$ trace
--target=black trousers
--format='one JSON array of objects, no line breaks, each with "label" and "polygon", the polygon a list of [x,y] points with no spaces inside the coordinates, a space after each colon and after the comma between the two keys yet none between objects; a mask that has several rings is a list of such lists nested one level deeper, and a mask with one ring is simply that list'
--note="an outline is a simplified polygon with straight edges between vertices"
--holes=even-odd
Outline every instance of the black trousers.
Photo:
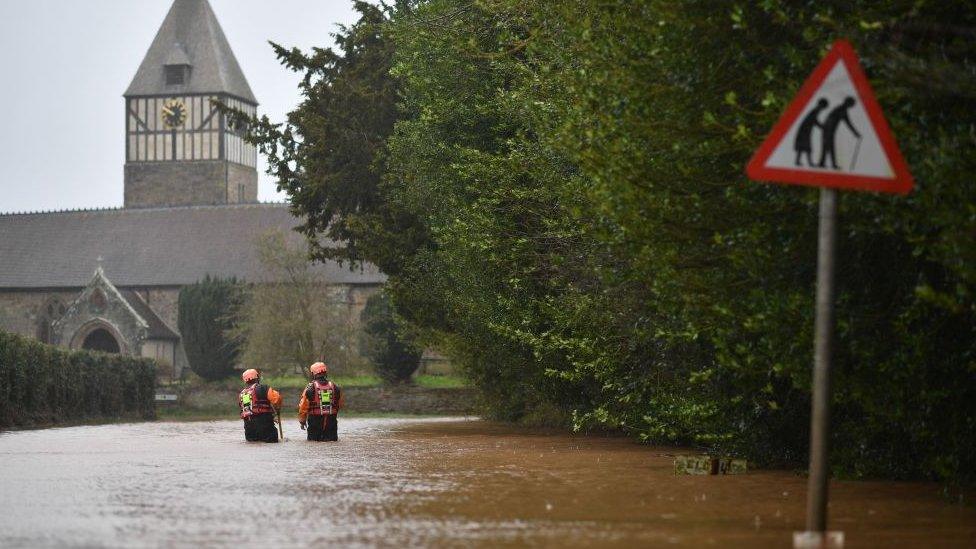
[{"label": "black trousers", "polygon": [[307,440],[312,441],[338,441],[337,426],[337,416],[331,415],[322,415],[320,416],[312,415],[307,416]]},{"label": "black trousers", "polygon": [[250,419],[244,420],[245,437],[247,441],[254,442],[259,442],[278,443],[278,432],[273,413],[265,413],[252,416]]}]

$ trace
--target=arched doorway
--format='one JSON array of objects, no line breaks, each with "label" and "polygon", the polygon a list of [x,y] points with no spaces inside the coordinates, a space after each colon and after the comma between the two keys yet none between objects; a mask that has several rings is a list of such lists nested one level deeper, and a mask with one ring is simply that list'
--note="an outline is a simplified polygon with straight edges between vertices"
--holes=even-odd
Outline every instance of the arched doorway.
[{"label": "arched doorway", "polygon": [[103,319],[97,318],[91,320],[75,330],[68,346],[72,349],[81,349],[120,354],[131,354],[128,342],[121,334],[117,328]]},{"label": "arched doorway", "polygon": [[109,353],[120,353],[120,345],[113,335],[108,331],[103,328],[97,328],[89,333],[85,338],[82,344],[82,348],[84,349]]}]

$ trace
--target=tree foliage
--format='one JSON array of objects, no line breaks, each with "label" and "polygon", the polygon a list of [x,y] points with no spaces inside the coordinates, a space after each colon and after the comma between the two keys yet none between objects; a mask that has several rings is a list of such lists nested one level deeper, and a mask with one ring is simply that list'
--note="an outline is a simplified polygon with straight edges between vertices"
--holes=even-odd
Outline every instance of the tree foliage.
[{"label": "tree foliage", "polygon": [[[576,428],[598,425],[625,430],[646,441],[683,443],[743,455],[766,464],[803,464],[806,456],[816,248],[816,191],[748,183],[742,173],[745,162],[833,40],[845,36],[854,43],[918,183],[908,198],[849,193],[842,197],[833,458],[838,472],[857,476],[924,477],[972,481],[976,465],[976,277],[976,187],[973,183],[976,108],[976,8],[966,3],[665,1],[418,0],[378,9],[357,2],[362,20],[338,33],[340,51],[317,59],[292,52],[282,60],[306,73],[305,98],[281,133],[256,132],[266,151],[279,147],[274,172],[307,223],[309,237],[339,237],[350,243],[334,256],[373,261],[386,270],[396,313],[430,341],[447,350],[495,405],[493,415],[516,420],[553,405],[572,417]],[[346,161],[355,149],[345,137],[359,129],[370,144],[356,176],[321,168]],[[322,99],[372,87],[374,94],[348,94],[350,109]],[[359,183],[371,199],[350,207],[347,198]],[[389,115],[373,124],[375,111]]]},{"label": "tree foliage", "polygon": [[180,291],[178,302],[178,324],[183,344],[190,367],[194,373],[207,380],[217,380],[233,375],[239,351],[237,343],[225,336],[225,332],[231,325],[240,305],[242,286],[235,278],[225,279],[207,276],[202,281],[183,287]]},{"label": "tree foliage", "polygon": [[349,303],[345,287],[331,285],[322,272],[313,268],[306,246],[289,243],[282,231],[271,231],[258,237],[255,243],[260,261],[265,271],[265,282],[249,286],[232,327],[227,330],[227,336],[241,344],[240,360],[246,366],[278,374],[305,371],[310,364],[320,360],[327,362],[334,372],[354,372],[361,362],[351,343],[355,329],[348,319]]},{"label": "tree foliage", "polygon": [[399,332],[394,314],[388,296],[381,292],[371,296],[367,301],[361,316],[365,336],[364,341],[365,353],[372,363],[374,371],[387,384],[399,384],[409,382],[420,363],[421,351]]},{"label": "tree foliage", "polygon": [[[282,65],[305,76],[298,87],[304,99],[282,124],[267,119],[249,119],[241,112],[230,111],[241,125],[249,128],[250,136],[268,160],[268,172],[276,178],[279,190],[289,195],[293,213],[304,222],[298,229],[309,238],[312,257],[358,263],[368,258],[387,273],[396,273],[403,252],[417,247],[424,239],[423,228],[388,195],[382,181],[385,142],[397,118],[398,81],[389,75],[393,58],[393,44],[384,25],[393,9],[357,0],[354,4],[361,17],[352,27],[342,27],[334,36],[338,50],[315,48],[308,53],[271,43]],[[400,2],[400,9],[406,10],[406,2]]]}]

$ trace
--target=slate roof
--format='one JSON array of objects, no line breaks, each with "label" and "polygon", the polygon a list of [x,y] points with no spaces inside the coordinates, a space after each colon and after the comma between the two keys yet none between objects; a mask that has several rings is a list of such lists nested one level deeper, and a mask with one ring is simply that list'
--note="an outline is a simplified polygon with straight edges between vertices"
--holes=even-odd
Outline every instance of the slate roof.
[{"label": "slate roof", "polygon": [[[257,258],[255,238],[274,229],[284,230],[291,243],[303,243],[303,236],[290,230],[299,223],[284,204],[242,204],[237,205],[98,210],[0,215],[0,289],[59,288],[80,288],[85,286],[98,266],[98,257],[108,277],[120,288],[185,285],[199,281],[206,275],[238,278],[253,282],[267,282],[269,277]],[[333,284],[382,284],[387,278],[372,265],[352,271],[334,262],[315,266]]]},{"label": "slate roof", "polygon": [[167,326],[140,296],[135,291],[129,290],[121,290],[120,293],[123,297],[137,313],[148,324],[147,339],[156,339],[179,340],[180,338],[171,328]]},{"label": "slate roof", "polygon": [[[256,104],[256,99],[208,1],[204,0],[175,0],[127,91],[124,96],[169,95],[188,93],[226,93]],[[184,60],[192,66],[188,82],[179,86],[166,86],[164,68],[165,64],[183,64]]]}]

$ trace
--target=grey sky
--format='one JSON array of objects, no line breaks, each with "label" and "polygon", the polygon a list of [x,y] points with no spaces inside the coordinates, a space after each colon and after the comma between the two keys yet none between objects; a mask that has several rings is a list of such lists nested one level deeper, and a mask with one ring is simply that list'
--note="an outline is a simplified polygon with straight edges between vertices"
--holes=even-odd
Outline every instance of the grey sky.
[{"label": "grey sky", "polygon": [[[167,0],[0,0],[0,108],[4,129],[0,134],[0,212],[122,206],[123,195],[124,129],[124,93],[172,2]],[[209,0],[260,104],[259,112],[280,121],[298,102],[297,76],[281,68],[266,41],[303,48],[331,45],[336,23],[349,24],[355,19],[350,0]],[[259,158],[259,200],[282,200],[270,178],[263,174],[264,160]]]}]

